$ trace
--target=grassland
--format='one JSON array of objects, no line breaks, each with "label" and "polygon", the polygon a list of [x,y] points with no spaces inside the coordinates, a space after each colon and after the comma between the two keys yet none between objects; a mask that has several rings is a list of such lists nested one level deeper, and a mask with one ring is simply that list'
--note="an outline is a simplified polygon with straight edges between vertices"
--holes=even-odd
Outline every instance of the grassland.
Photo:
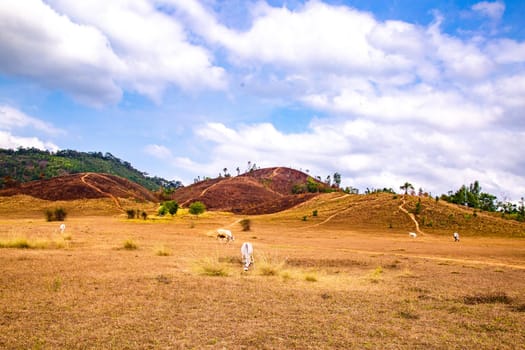
[{"label": "grassland", "polygon": [[[326,195],[278,215],[251,216],[251,230],[244,233],[238,221],[244,217],[223,213],[207,213],[196,218],[182,211],[173,218],[128,220],[106,200],[59,204],[77,208],[66,220],[67,244],[33,248],[9,247],[0,249],[0,348],[13,349],[328,349],[523,349],[525,342],[525,242],[519,233],[524,227],[511,227],[508,234],[480,214],[483,229],[467,228],[459,243],[455,243],[445,227],[423,227],[424,234],[410,240],[407,233],[412,227],[411,220],[399,214],[400,200],[385,196],[373,197],[366,205],[361,197]],[[0,200],[0,241],[18,240],[56,242],[64,239],[58,231],[58,224],[45,222],[43,211],[50,203],[12,198]],[[251,241],[255,249],[255,266],[247,274],[242,271],[239,248],[243,241]],[[433,220],[474,220],[425,201],[426,216],[432,210],[436,213]],[[233,243],[222,243],[213,238],[213,229],[229,227],[237,238]],[[142,209],[154,211],[154,206],[145,205]],[[126,249],[126,243],[133,243],[134,249]]]}]

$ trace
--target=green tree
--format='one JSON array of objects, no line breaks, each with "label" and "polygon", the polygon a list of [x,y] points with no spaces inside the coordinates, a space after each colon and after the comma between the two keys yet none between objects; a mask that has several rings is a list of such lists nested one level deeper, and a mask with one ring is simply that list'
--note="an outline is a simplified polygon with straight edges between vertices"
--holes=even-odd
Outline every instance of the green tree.
[{"label": "green tree", "polygon": [[189,212],[190,214],[198,216],[198,215],[203,213],[206,211],[206,207],[203,202],[197,201],[195,202],[193,202],[189,207]]},{"label": "green tree", "polygon": [[333,174],[333,181],[335,185],[339,188],[341,183],[341,174],[340,174],[336,172],[336,173]]},{"label": "green tree", "polygon": [[178,210],[179,206],[177,202],[174,200],[169,201],[163,202],[163,205],[172,216],[176,214]]}]

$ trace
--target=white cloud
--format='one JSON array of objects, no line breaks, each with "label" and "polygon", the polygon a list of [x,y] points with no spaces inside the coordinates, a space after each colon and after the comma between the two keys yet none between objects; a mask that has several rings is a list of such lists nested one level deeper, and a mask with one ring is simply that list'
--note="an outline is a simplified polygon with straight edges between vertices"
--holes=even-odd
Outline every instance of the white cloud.
[{"label": "white cloud", "polygon": [[0,130],[0,148],[9,149],[16,149],[20,147],[25,148],[36,148],[44,150],[55,151],[59,150],[58,146],[51,142],[43,141],[36,137],[22,137],[13,135],[9,132]]},{"label": "white cloud", "polygon": [[29,116],[15,108],[8,105],[0,105],[0,148],[15,149],[20,147],[27,148],[35,148],[55,151],[60,148],[52,142],[47,141],[43,141],[36,136],[23,136],[15,135],[12,133],[30,133],[35,134],[42,133],[55,136],[63,134],[65,132],[45,122],[36,118]]},{"label": "white cloud", "polygon": [[213,65],[212,56],[207,50],[190,43],[183,29],[175,19],[158,10],[147,0],[94,1],[78,2],[51,0],[48,5],[40,0],[8,0],[0,2],[0,56],[0,73],[30,78],[49,88],[62,90],[72,95],[81,102],[96,106],[117,103],[122,97],[123,89],[135,91],[158,101],[166,88],[172,85],[188,90],[213,89],[222,89],[227,85],[223,68]]},{"label": "white cloud", "polygon": [[505,10],[505,4],[499,1],[491,2],[487,1],[483,1],[473,5],[471,8],[474,11],[481,14],[481,15],[486,16],[493,20],[500,20]]},{"label": "white cloud", "polygon": [[151,144],[152,145],[147,145],[144,150],[146,154],[162,160],[168,158],[172,158],[173,156],[170,150],[166,147],[161,145]]},{"label": "white cloud", "polygon": [[29,116],[22,112],[17,109],[7,105],[0,105],[0,129],[11,130],[17,128],[26,128],[30,127],[37,130],[50,134],[54,135],[63,133],[64,132],[43,121]]}]

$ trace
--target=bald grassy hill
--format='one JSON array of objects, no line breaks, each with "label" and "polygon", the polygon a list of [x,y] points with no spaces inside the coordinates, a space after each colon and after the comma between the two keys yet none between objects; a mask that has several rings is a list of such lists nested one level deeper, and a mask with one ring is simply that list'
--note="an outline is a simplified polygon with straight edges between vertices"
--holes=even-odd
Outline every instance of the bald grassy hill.
[{"label": "bald grassy hill", "polygon": [[[497,213],[479,211],[427,197],[408,196],[386,193],[379,193],[363,195],[339,193],[321,194],[288,210],[268,215],[258,217],[258,220],[275,222],[302,227],[322,226],[322,228],[337,231],[359,231],[406,234],[416,230],[415,224],[407,213],[403,212],[400,207],[413,214],[419,225],[421,231],[420,235],[450,235],[454,232],[458,232],[463,236],[496,236],[520,238],[525,238],[525,223],[504,219]],[[418,205],[420,211],[416,214]]]}]

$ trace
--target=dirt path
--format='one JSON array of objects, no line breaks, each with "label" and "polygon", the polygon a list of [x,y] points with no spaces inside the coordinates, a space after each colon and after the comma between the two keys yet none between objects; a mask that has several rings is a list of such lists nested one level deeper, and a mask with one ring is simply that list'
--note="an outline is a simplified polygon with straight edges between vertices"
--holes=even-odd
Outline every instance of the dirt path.
[{"label": "dirt path", "polygon": [[[353,208],[350,205],[349,207],[330,216],[328,218],[321,222],[308,227],[316,227],[326,223],[333,219],[335,217],[341,214],[343,214]],[[330,201],[338,200],[346,197],[350,195],[346,194],[345,195],[335,198],[330,199]]]},{"label": "dirt path", "polygon": [[405,202],[405,198],[403,195],[402,204],[398,206],[399,209],[410,217],[410,219],[414,222],[416,230],[416,233],[423,235],[424,235],[424,232],[420,230],[419,225],[413,213],[409,213],[403,206],[405,205],[406,201]]},{"label": "dirt path", "polygon": [[81,177],[81,181],[88,186],[107,197],[111,198],[113,202],[114,202],[118,209],[124,212],[124,210],[121,205],[118,199],[110,193],[106,192],[102,190],[96,186],[90,183],[86,180],[89,175],[92,175],[92,173],[86,173]]}]

